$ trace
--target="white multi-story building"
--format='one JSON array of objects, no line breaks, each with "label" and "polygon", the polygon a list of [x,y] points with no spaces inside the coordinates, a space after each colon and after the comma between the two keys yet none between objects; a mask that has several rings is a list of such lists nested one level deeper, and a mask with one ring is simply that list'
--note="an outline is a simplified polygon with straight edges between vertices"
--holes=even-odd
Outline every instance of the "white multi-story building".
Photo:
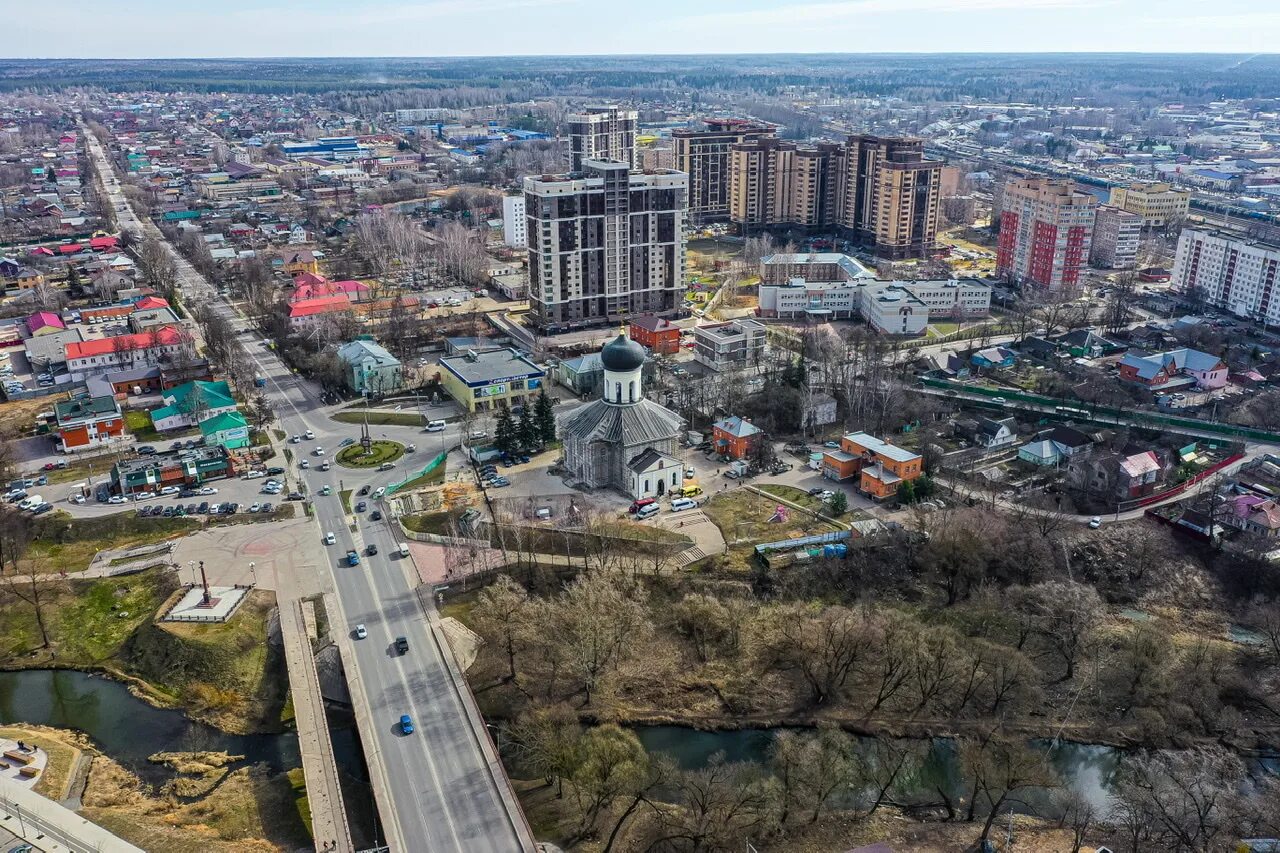
[{"label": "white multi-story building", "polygon": [[648,173],[632,172],[627,162],[587,160],[581,173],[523,178],[528,232],[530,309],[535,323],[544,330],[557,330],[620,322],[632,315],[648,313],[667,318],[677,313],[684,293],[687,207],[687,175],[671,170]]},{"label": "white multi-story building", "polygon": [[527,242],[526,203],[523,195],[503,197],[503,222],[504,242],[507,246],[517,248],[527,248]]},{"label": "white multi-story building", "polygon": [[456,114],[455,110],[444,108],[410,108],[395,110],[395,120],[397,124],[409,124],[421,122],[435,122],[449,120]]},{"label": "white multi-story building", "polygon": [[758,321],[750,319],[737,319],[731,321],[697,326],[694,330],[694,360],[715,371],[745,368],[758,365],[766,351],[767,327]]},{"label": "white multi-story building", "polygon": [[1091,248],[1090,261],[1094,266],[1111,269],[1132,269],[1136,264],[1143,226],[1143,216],[1109,205],[1103,205],[1097,208]]},{"label": "white multi-story building", "polygon": [[1172,280],[1172,289],[1228,311],[1238,316],[1270,324],[1280,324],[1280,293],[1276,293],[1280,271],[1280,244],[1248,239],[1226,233],[1202,229],[1184,228],[1179,239]]},{"label": "white multi-story building", "polygon": [[787,284],[760,284],[759,289],[760,315],[764,317],[826,319],[848,319],[859,314],[866,316],[863,307],[871,296],[887,288],[894,287],[904,290],[925,306],[929,320],[949,319],[960,320],[987,317],[990,312],[991,288],[977,281],[961,280],[887,281],[866,278],[843,282],[815,282],[793,277]]},{"label": "white multi-story building", "polygon": [[591,106],[578,113],[565,116],[569,131],[570,151],[570,170],[575,172],[583,169],[587,160],[619,160],[627,163],[630,168],[637,168],[636,140],[638,120],[638,111],[621,109],[615,106]]},{"label": "white multi-story building", "polygon": [[861,312],[870,326],[883,334],[915,336],[923,333],[929,321],[929,310],[925,303],[902,286],[894,284],[866,294],[861,306]]}]

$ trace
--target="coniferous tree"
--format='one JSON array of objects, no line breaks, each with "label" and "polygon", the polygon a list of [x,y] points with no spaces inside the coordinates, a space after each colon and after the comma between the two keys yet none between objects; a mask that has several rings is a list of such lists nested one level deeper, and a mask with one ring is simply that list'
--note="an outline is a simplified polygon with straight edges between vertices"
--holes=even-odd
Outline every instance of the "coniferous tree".
[{"label": "coniferous tree", "polygon": [[537,426],[540,442],[544,446],[556,439],[556,422],[551,401],[543,388],[536,401],[535,410],[535,422]]},{"label": "coniferous tree", "polygon": [[519,440],[517,427],[509,409],[504,402],[501,407],[496,423],[495,430],[494,446],[502,453],[509,454],[516,451]]},{"label": "coniferous tree", "polygon": [[540,444],[540,432],[534,416],[530,414],[527,405],[522,411],[516,426],[516,430],[518,437],[518,444],[523,451],[534,451]]}]

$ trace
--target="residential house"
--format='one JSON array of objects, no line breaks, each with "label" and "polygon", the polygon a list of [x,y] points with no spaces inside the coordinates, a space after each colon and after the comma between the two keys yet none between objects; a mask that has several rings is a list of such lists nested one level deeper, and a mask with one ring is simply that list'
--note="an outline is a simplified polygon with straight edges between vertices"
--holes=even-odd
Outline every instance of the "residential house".
[{"label": "residential house", "polygon": [[762,431],[746,420],[736,415],[714,423],[712,431],[712,445],[716,452],[739,460],[747,458],[753,451],[757,442],[763,437]]},{"label": "residential house", "polygon": [[652,315],[642,315],[631,320],[629,326],[629,337],[655,354],[674,354],[680,349],[681,329],[669,320]]},{"label": "residential house", "polygon": [[124,431],[124,423],[120,407],[112,395],[92,397],[81,397],[59,403],[55,407],[55,418],[61,451],[71,453],[106,445],[113,439],[120,438]]},{"label": "residential house", "polygon": [[306,249],[291,249],[287,247],[282,252],[280,256],[281,269],[288,274],[292,275],[304,273],[319,274],[319,262],[313,251]]},{"label": "residential house", "polygon": [[1066,349],[1074,358],[1098,358],[1118,353],[1126,349],[1125,345],[1113,341],[1087,329],[1079,329],[1053,338],[1054,342]]},{"label": "residential house", "polygon": [[740,319],[732,321],[698,326],[694,330],[694,360],[715,371],[739,369],[758,364],[765,353],[767,329],[759,320]]},{"label": "residential house", "polygon": [[579,396],[595,394],[603,378],[603,366],[598,351],[562,361],[556,366],[556,381]]},{"label": "residential house", "polygon": [[287,307],[289,324],[295,331],[313,328],[324,321],[326,317],[340,315],[353,315],[353,304],[343,295],[332,295],[292,302]]},{"label": "residential house", "polygon": [[44,275],[39,271],[29,267],[18,267],[11,275],[5,275],[9,287],[15,287],[21,290],[31,290],[46,283]]},{"label": "residential house", "polygon": [[1002,346],[994,346],[977,350],[971,355],[970,360],[974,367],[981,369],[1002,368],[1011,368],[1016,362],[1016,354],[1012,349]]},{"label": "residential house", "polygon": [[1165,471],[1159,455],[1153,449],[1130,454],[1113,452],[1070,460],[1068,467],[1068,476],[1074,485],[1088,493],[1101,495],[1114,500],[1127,500],[1152,494],[1165,479]]},{"label": "residential house", "polygon": [[89,375],[101,373],[111,369],[131,368],[146,365],[157,365],[176,358],[190,347],[189,336],[185,336],[178,331],[176,326],[158,328],[142,333],[68,343],[65,348],[67,369],[73,381],[82,381]]},{"label": "residential house", "polygon": [[923,460],[920,455],[894,445],[863,432],[848,434],[842,437],[839,450],[830,449],[823,452],[822,471],[824,477],[840,481],[859,476],[858,490],[877,500],[882,500],[896,494],[901,482],[917,480],[923,473]]},{"label": "residential house", "polygon": [[1273,499],[1254,494],[1243,494],[1230,499],[1227,504],[1230,510],[1221,520],[1225,524],[1243,531],[1268,538],[1280,538],[1280,505]]},{"label": "residential house", "polygon": [[968,362],[959,355],[951,351],[946,351],[931,354],[927,356],[927,360],[933,371],[948,377],[958,379],[968,379],[971,374],[971,368]]},{"label": "residential house", "polygon": [[66,325],[57,313],[46,311],[42,311],[29,316],[25,322],[26,328],[31,336],[37,336],[49,334],[54,334],[66,330]]},{"label": "residential house", "polygon": [[1119,367],[1121,379],[1154,388],[1191,385],[1210,390],[1224,387],[1228,380],[1228,365],[1219,357],[1192,349],[1183,348],[1160,353],[1148,353],[1129,351],[1121,361]]},{"label": "residential house", "polygon": [[976,428],[973,433],[973,439],[976,444],[988,449],[997,449],[1014,444],[1017,440],[1017,424],[1015,419],[1011,417],[996,419],[983,417],[978,420]]},{"label": "residential house", "polygon": [[236,411],[237,405],[226,381],[213,382],[193,381],[163,391],[161,395],[165,405],[151,411],[152,424],[159,433],[196,426],[207,419],[223,413]]},{"label": "residential house", "polygon": [[1082,458],[1090,453],[1094,443],[1092,438],[1080,431],[1068,426],[1057,426],[1038,433],[1019,449],[1018,460],[1044,466],[1061,464],[1073,458]]},{"label": "residential house", "polygon": [[345,366],[345,377],[348,387],[356,393],[378,395],[398,390],[403,386],[401,362],[379,344],[369,340],[356,340],[338,347],[337,356]]},{"label": "residential house", "polygon": [[247,447],[251,444],[250,431],[247,421],[239,411],[228,411],[200,421],[200,427],[204,446],[219,446],[231,450]]}]

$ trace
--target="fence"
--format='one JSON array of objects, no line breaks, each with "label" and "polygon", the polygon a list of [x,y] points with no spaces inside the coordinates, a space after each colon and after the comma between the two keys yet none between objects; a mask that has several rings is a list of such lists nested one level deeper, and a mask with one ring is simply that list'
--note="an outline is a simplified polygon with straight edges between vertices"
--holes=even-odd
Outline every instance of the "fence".
[{"label": "fence", "polygon": [[1010,390],[960,383],[949,380],[921,378],[920,383],[927,387],[953,390],[990,397],[1002,397],[1007,402],[1015,401],[1041,406],[1063,407],[1072,410],[1064,416],[1076,419],[1102,416],[1129,422],[1131,425],[1155,428],[1169,428],[1211,433],[1229,437],[1249,438],[1270,443],[1280,443],[1280,434],[1253,428],[1141,411],[1119,409],[1078,400],[1051,397]]}]

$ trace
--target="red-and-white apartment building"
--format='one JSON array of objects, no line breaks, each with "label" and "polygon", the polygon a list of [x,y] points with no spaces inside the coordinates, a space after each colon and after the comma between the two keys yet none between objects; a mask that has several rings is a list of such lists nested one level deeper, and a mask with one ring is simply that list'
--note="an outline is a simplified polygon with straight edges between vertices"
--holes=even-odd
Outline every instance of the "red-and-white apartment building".
[{"label": "red-and-white apartment building", "polygon": [[1043,178],[1012,179],[1003,186],[997,256],[997,273],[1050,292],[1073,291],[1079,288],[1081,270],[1087,266],[1098,199],[1090,193],[1077,190],[1072,181]]},{"label": "red-and-white apartment building", "polygon": [[1272,325],[1280,324],[1280,260],[1280,243],[1263,241],[1205,229],[1184,228],[1180,235],[1174,267],[1172,289],[1197,298],[1239,316]]}]

